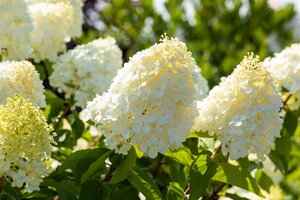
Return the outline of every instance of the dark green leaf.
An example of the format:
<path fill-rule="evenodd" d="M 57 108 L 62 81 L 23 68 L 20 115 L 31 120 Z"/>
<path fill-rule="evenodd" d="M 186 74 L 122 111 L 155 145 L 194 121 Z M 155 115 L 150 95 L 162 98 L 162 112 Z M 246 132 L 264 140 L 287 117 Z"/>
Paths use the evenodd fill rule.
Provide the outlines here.
<path fill-rule="evenodd" d="M 143 171 L 136 167 L 135 168 L 131 170 L 128 177 L 127 178 L 131 184 L 147 198 L 147 199 L 152 200 L 157 200 L 162 199 L 161 193 L 160 192 L 155 182 L 151 176 L 147 173 Z"/>
<path fill-rule="evenodd" d="M 98 169 L 99 171 L 99 169 L 104 163 L 107 158 L 108 158 L 112 151 L 107 151 L 107 152 L 101 155 L 97 160 L 98 161 L 93 162 L 89 167 L 87 171 L 82 175 L 81 180 L 82 183 L 86 182 Z"/>
<path fill-rule="evenodd" d="M 210 160 L 211 153 L 207 151 L 206 152 L 202 152 L 198 158 L 193 164 L 190 169 L 190 175 L 189 173 L 190 179 L 190 195 L 189 199 L 194 200 L 196 200 L 200 198 L 205 192 L 209 184 L 212 177 L 216 174 L 217 165 L 218 164 L 213 161 Z"/>
<path fill-rule="evenodd" d="M 111 180 L 110 181 L 111 184 L 114 184 L 120 182 L 124 180 L 128 177 L 129 173 L 134 166 L 136 161 L 136 157 L 137 157 L 134 147 L 132 147 L 128 154 L 128 155 L 124 161 L 119 165 L 114 173 L 114 174 Z"/>
<path fill-rule="evenodd" d="M 168 187 L 167 200 L 186 200 L 187 198 L 185 197 L 183 188 L 177 183 L 175 182 L 171 182 L 169 186 Z"/>
<path fill-rule="evenodd" d="M 245 171 L 241 171 L 238 167 L 227 163 L 220 163 L 218 169 L 217 167 L 217 172 L 213 178 L 211 179 L 239 187 L 248 191 L 253 192 L 259 195 L 261 195 L 261 193 L 257 183 L 256 183 L 255 179 L 251 177 L 250 173 L 245 173 Z"/>

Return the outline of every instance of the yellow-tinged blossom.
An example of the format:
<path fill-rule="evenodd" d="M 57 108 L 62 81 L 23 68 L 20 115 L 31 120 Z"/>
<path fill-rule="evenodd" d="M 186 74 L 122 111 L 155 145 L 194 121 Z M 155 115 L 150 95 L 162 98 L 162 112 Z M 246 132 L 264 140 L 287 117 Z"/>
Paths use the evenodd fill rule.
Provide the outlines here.
<path fill-rule="evenodd" d="M 198 103 L 199 116 L 197 117 L 194 129 L 199 130 L 208 131 L 211 135 L 215 134 L 222 143 L 222 151 L 225 155 L 229 153 L 229 157 L 234 160 L 241 157 L 245 157 L 250 154 L 255 155 L 257 160 L 264 160 L 274 143 L 275 138 L 280 136 L 280 132 L 282 121 L 279 115 L 279 111 L 282 104 L 280 96 L 274 85 L 270 74 L 262 65 L 258 57 L 252 53 L 247 55 L 230 76 L 221 78 L 221 83 L 210 91 L 208 96 Z"/>
<path fill-rule="evenodd" d="M 39 189 L 39 185 L 42 181 L 43 177 L 47 176 L 49 172 L 49 168 L 46 164 L 46 162 L 50 157 L 52 149 L 51 143 L 55 142 L 50 132 L 52 132 L 52 128 L 46 123 L 46 119 L 41 111 L 36 107 L 34 107 L 30 101 L 17 94 L 14 98 L 8 98 L 6 105 L 0 105 L 0 176 L 4 176 L 9 177 L 12 181 L 12 186 L 21 187 L 25 184 L 25 189 L 29 192 Z"/>

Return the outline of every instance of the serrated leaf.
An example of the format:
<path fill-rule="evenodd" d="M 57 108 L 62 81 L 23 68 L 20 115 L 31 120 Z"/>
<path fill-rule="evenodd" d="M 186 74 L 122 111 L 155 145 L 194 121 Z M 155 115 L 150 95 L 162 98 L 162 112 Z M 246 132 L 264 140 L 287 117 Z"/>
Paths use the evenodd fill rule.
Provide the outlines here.
<path fill-rule="evenodd" d="M 157 200 L 162 199 L 161 193 L 160 192 L 155 182 L 151 176 L 147 173 L 143 171 L 136 167 L 135 168 L 131 170 L 128 177 L 127 178 L 130 183 L 139 191 L 149 200 Z"/>
<path fill-rule="evenodd" d="M 253 177 L 251 177 L 250 173 L 245 173 L 245 171 L 241 171 L 238 167 L 227 163 L 220 163 L 217 169 L 217 172 L 212 179 L 216 181 L 218 181 L 232 185 L 239 187 L 246 190 L 258 194 L 256 195 L 261 195 L 261 194 L 260 190 L 256 181 Z"/>
<path fill-rule="evenodd" d="M 134 167 L 136 160 L 137 155 L 136 154 L 135 149 L 132 147 L 127 156 L 125 160 L 119 165 L 114 173 L 113 177 L 112 178 L 109 183 L 112 184 L 114 184 L 120 182 L 124 180 L 128 177 L 130 170 Z"/>

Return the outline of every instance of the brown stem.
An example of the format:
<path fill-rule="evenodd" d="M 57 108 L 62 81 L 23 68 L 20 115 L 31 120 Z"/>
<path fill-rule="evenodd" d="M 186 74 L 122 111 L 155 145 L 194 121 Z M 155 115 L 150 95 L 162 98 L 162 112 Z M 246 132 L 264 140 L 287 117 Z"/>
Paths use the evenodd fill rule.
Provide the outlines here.
<path fill-rule="evenodd" d="M 188 184 L 184 192 L 184 195 L 188 195 L 190 192 L 190 188 Z"/>
<path fill-rule="evenodd" d="M 214 159 L 221 150 L 222 146 L 222 144 L 220 144 L 214 151 L 210 158 L 212 161 Z"/>
<path fill-rule="evenodd" d="M 4 176 L 0 179 L 0 194 L 1 194 L 4 188 L 4 186 L 6 182 L 6 180 Z"/>
<path fill-rule="evenodd" d="M 114 170 L 113 167 L 114 166 L 110 166 L 108 173 L 106 174 L 104 178 L 104 182 L 108 182 L 111 178 Z"/>
<path fill-rule="evenodd" d="M 292 94 L 289 94 L 285 100 L 283 101 L 283 105 L 280 109 L 281 112 L 286 106 L 289 100 L 292 96 Z"/>

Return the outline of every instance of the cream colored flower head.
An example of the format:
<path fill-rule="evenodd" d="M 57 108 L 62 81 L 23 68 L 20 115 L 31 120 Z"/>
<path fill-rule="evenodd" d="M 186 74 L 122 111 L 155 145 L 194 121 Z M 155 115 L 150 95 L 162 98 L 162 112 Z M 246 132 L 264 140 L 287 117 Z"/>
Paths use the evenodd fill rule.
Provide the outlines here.
<path fill-rule="evenodd" d="M 29 15 L 27 5 L 24 0 L 1 0 L 0 3 L 0 55 L 2 50 L 3 54 L 4 53 L 3 57 L 7 59 L 14 60 L 21 60 L 26 58 L 30 56 L 30 33 L 33 29 L 32 21 Z"/>
<path fill-rule="evenodd" d="M 42 60 L 47 59 L 51 61 L 56 61 L 58 52 L 63 52 L 66 48 L 65 42 L 67 42 L 73 37 L 77 37 L 81 35 L 81 28 L 83 21 L 82 7 L 83 3 L 79 0 L 64 0 L 60 1 L 56 0 L 48 0 L 43 1 L 35 1 L 33 2 L 29 1 L 29 12 L 31 17 L 33 21 L 34 28 L 31 34 L 31 46 L 33 50 L 33 56 L 34 60 L 38 62 Z"/>
<path fill-rule="evenodd" d="M 39 77 L 39 75 L 35 68 L 30 62 L 26 61 L 22 61 L 18 62 L 14 61 L 5 61 L 0 63 L 0 104 L 5 104 L 8 97 L 14 97 L 15 93 L 20 93 L 24 98 L 28 99 L 32 102 L 34 106 L 43 107 L 47 106 L 46 105 L 44 92 L 44 88 L 42 82 Z"/>
<path fill-rule="evenodd" d="M 145 50 L 136 53 L 119 71 L 108 91 L 101 96 L 98 95 L 94 100 L 88 103 L 87 109 L 89 109 L 93 120 L 102 127 L 102 132 L 106 138 L 105 143 L 110 149 L 114 149 L 118 153 L 127 154 L 132 145 L 135 145 L 148 156 L 152 158 L 156 157 L 158 152 L 162 153 L 166 152 L 168 148 L 176 150 L 186 138 L 190 131 L 195 117 L 197 113 L 195 101 L 200 99 L 206 96 L 208 89 L 207 82 L 202 76 L 199 68 L 185 44 L 176 38 L 169 38 L 165 37 L 158 43 Z"/>
<path fill-rule="evenodd" d="M 0 105 L 0 177 L 3 176 L 9 177 L 12 181 L 12 186 L 20 187 L 25 186 L 26 191 L 31 192 L 38 189 L 43 177 L 47 176 L 49 172 L 49 168 L 47 167 L 46 162 L 50 157 L 52 149 L 51 143 L 53 142 L 53 138 L 50 134 L 52 128 L 46 124 L 46 120 L 42 112 L 38 108 L 33 106 L 30 101 L 17 94 L 14 98 L 8 98 L 6 105 Z"/>
<path fill-rule="evenodd" d="M 198 102 L 199 115 L 197 119 L 194 128 L 196 130 L 208 131 L 212 135 L 217 135 L 222 144 L 222 151 L 225 156 L 229 153 L 229 158 L 233 160 L 253 154 L 257 157 L 257 160 L 264 160 L 266 156 L 274 145 L 274 141 L 276 137 L 280 137 L 280 132 L 282 124 L 282 120 L 279 115 L 279 110 L 282 105 L 281 98 L 273 84 L 271 76 L 262 65 L 258 57 L 252 53 L 247 55 L 230 76 L 221 79 L 221 83 L 210 91 L 208 96 L 203 100 Z"/>
<path fill-rule="evenodd" d="M 88 101 L 92 100 L 97 94 L 101 94 L 108 89 L 113 79 L 117 75 L 117 70 L 121 68 L 122 64 L 122 52 L 116 44 L 115 38 L 110 37 L 105 38 L 101 38 L 84 45 L 77 46 L 75 49 L 71 50 L 60 56 L 57 62 L 53 66 L 54 71 L 50 77 L 50 81 L 51 85 L 57 88 L 59 92 L 65 92 L 65 97 L 70 98 L 74 94 L 75 104 L 78 106 L 84 107 Z"/>
<path fill-rule="evenodd" d="M 287 89 L 289 94 L 294 95 L 293 98 L 295 98 L 292 107 L 299 108 L 300 104 L 300 44 L 294 44 L 280 52 L 281 53 L 276 53 L 274 57 L 265 59 L 263 64 L 273 77 L 277 86 L 280 90 L 283 88 Z M 283 96 L 285 99 L 287 95 L 283 92 Z"/>

